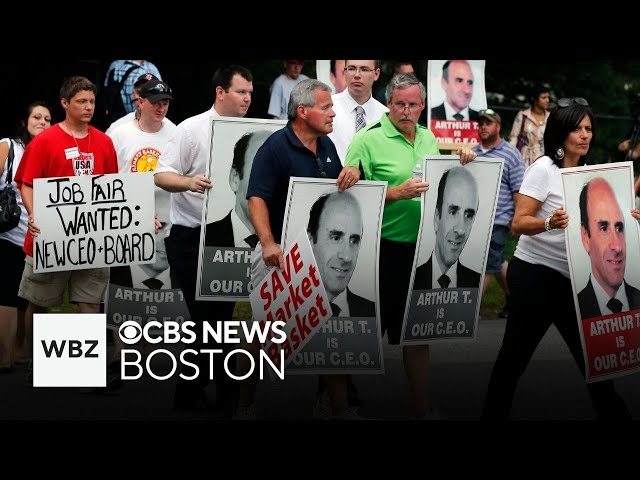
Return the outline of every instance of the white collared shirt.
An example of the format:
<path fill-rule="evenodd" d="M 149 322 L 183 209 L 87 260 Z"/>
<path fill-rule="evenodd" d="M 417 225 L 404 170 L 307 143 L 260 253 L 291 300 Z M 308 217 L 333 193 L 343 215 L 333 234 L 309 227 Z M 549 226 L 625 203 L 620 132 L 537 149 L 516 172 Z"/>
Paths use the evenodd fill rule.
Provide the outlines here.
<path fill-rule="evenodd" d="M 186 119 L 177 126 L 173 136 L 167 143 L 165 148 L 161 153 L 155 173 L 170 172 L 186 176 L 204 175 L 209 158 L 211 119 L 220 117 L 213 107 L 207 111 Z M 193 228 L 201 225 L 204 194 L 190 191 L 172 192 L 171 197 L 170 217 L 171 223 Z"/>
<path fill-rule="evenodd" d="M 336 297 L 335 297 L 331 303 L 333 303 L 338 306 L 341 310 L 338 316 L 341 317 L 350 317 L 350 312 L 348 303 L 347 298 L 347 289 L 345 289 Z"/>
<path fill-rule="evenodd" d="M 150 289 L 143 282 L 148 279 L 151 278 L 149 274 L 142 270 L 140 265 L 134 264 L 130 265 L 132 282 L 132 288 Z M 162 285 L 161 289 L 171 289 L 172 287 L 170 273 L 170 268 L 168 268 L 155 277 L 158 280 L 162 281 L 163 285 Z"/>
<path fill-rule="evenodd" d="M 432 288 L 441 288 L 440 284 L 438 280 L 443 273 L 441 270 L 439 263 L 436 257 L 435 250 L 432 256 Z M 450 279 L 450 283 L 448 288 L 457 288 L 457 273 L 458 261 L 456 261 L 449 269 L 446 273 Z"/>
<path fill-rule="evenodd" d="M 360 105 L 350 96 L 348 89 L 342 92 L 332 95 L 333 109 L 336 115 L 333 120 L 333 131 L 328 135 L 335 145 L 340 159 L 343 165 L 349 145 L 355 134 L 356 107 Z M 364 110 L 364 118 L 367 125 L 378 120 L 384 113 L 390 111 L 387 107 L 371 96 L 362 106 Z"/>
<path fill-rule="evenodd" d="M 464 118 L 461 120 L 469 120 L 469 108 L 467 107 L 462 110 L 463 111 L 458 112 L 454 111 L 452 107 L 445 101 L 444 103 L 446 118 L 448 120 L 456 120 L 454 117 L 455 114 L 458 113 L 462 114 Z"/>
<path fill-rule="evenodd" d="M 233 231 L 234 238 L 234 242 L 236 247 L 242 247 L 253 248 L 244 240 L 249 236 L 253 234 L 247 227 L 239 217 L 236 212 L 234 207 L 231 211 L 231 219 Z"/>
<path fill-rule="evenodd" d="M 604 290 L 595 278 L 590 274 L 590 279 L 594 289 L 600 311 L 602 315 L 607 315 L 615 313 L 607 307 L 607 304 L 611 298 Z M 614 298 L 618 299 L 622 304 L 622 312 L 628 311 L 630 309 L 623 281 L 622 285 L 618 289 Z"/>

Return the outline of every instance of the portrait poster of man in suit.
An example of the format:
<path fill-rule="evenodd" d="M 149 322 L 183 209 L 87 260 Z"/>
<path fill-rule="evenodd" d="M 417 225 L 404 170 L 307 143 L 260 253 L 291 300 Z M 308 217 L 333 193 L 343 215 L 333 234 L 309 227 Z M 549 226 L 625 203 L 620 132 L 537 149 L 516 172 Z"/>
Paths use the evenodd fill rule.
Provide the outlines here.
<path fill-rule="evenodd" d="M 212 181 L 212 188 L 205 190 L 196 298 L 200 300 L 233 301 L 246 301 L 251 290 L 250 279 L 251 256 L 258 239 L 249 217 L 248 206 L 246 195 L 253 160 L 257 151 L 271 134 L 286 125 L 286 121 L 236 118 L 217 118 L 212 121 L 211 156 L 206 173 Z"/>
<path fill-rule="evenodd" d="M 633 176 L 632 161 L 563 169 L 562 177 L 569 224 L 566 230 L 566 243 L 580 333 L 582 338 L 587 380 L 595 381 L 637 371 L 640 364 L 640 284 L 640 248 L 638 223 L 631 215 L 630 210 L 635 207 L 632 188 Z"/>
<path fill-rule="evenodd" d="M 427 102 L 430 130 L 435 134 L 440 150 L 452 150 L 460 148 L 460 144 L 474 144 L 478 142 L 478 120 L 479 112 L 487 107 L 484 77 L 485 60 L 428 60 L 428 85 L 427 89 L 428 97 Z"/>
<path fill-rule="evenodd" d="M 156 259 L 155 263 L 111 267 L 110 272 L 110 280 L 105 305 L 108 326 L 113 329 L 117 329 L 123 321 L 136 319 L 144 323 L 150 320 L 160 320 L 183 321 L 189 319 L 189 314 L 176 278 L 172 273 L 167 258 L 166 249 L 164 240 L 171 228 L 169 212 L 170 193 L 155 186 L 154 192 L 155 202 L 155 210 L 161 225 L 160 229 L 156 234 Z"/>
<path fill-rule="evenodd" d="M 502 159 L 484 158 L 477 159 L 462 167 L 456 155 L 428 157 L 425 163 L 425 179 L 429 184 L 429 189 L 423 196 L 422 217 L 414 261 L 414 273 L 409 291 L 401 340 L 404 344 L 419 344 L 439 340 L 473 339 L 475 334 L 480 303 L 481 282 L 484 275 L 503 165 Z"/>
<path fill-rule="evenodd" d="M 289 373 L 379 373 L 384 371 L 382 354 L 378 302 L 378 260 L 381 222 L 387 182 L 360 181 L 345 192 L 338 192 L 335 180 L 294 178 L 290 183 L 283 227 L 283 240 L 284 248 L 302 231 L 306 231 L 314 254 L 318 276 L 322 281 L 328 296 L 333 315 L 293 359 L 287 368 Z"/>

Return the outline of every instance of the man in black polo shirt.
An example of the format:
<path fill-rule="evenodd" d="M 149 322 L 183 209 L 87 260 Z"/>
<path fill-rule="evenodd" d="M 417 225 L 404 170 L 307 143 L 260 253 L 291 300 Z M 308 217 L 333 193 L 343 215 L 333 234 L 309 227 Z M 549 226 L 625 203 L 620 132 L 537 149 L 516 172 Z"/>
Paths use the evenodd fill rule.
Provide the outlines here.
<path fill-rule="evenodd" d="M 260 241 L 255 253 L 261 252 L 263 262 L 266 267 L 276 266 L 284 270 L 284 259 L 280 244 L 290 176 L 337 179 L 338 190 L 343 191 L 357 182 L 361 174 L 357 168 L 349 167 L 342 168 L 334 143 L 327 136 L 333 129 L 334 112 L 332 108 L 331 89 L 325 84 L 312 78 L 298 83 L 291 92 L 288 108 L 288 123 L 286 127 L 272 134 L 258 151 L 254 159 L 247 194 L 250 217 Z M 334 416 L 347 418 L 356 416 L 348 407 L 346 375 L 324 375 L 323 379 L 329 393 Z M 252 281 L 255 285 L 259 277 L 253 278 L 256 268 L 252 267 Z"/>

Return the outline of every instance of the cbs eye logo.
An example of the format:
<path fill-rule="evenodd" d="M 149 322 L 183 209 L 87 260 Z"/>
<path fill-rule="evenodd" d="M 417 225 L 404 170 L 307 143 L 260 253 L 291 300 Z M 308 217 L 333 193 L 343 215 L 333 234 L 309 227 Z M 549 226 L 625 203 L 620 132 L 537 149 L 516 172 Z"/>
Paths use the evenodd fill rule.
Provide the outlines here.
<path fill-rule="evenodd" d="M 141 339 L 143 335 L 143 331 L 141 326 L 137 322 L 133 321 L 126 321 L 119 327 L 119 335 L 123 343 L 130 345 L 136 344 Z"/>

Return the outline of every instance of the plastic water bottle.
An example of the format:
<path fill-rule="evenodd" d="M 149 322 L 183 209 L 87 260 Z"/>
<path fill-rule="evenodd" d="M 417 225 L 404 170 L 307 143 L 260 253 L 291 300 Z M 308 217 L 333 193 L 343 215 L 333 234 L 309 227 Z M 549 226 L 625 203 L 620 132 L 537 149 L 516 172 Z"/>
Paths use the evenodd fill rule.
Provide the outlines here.
<path fill-rule="evenodd" d="M 423 161 L 424 160 L 420 159 L 415 163 L 413 170 L 412 171 L 412 178 L 414 179 L 418 179 L 422 182 L 423 174 Z M 412 200 L 419 201 L 421 200 L 421 196 L 417 196 L 419 197 L 413 197 Z"/>

